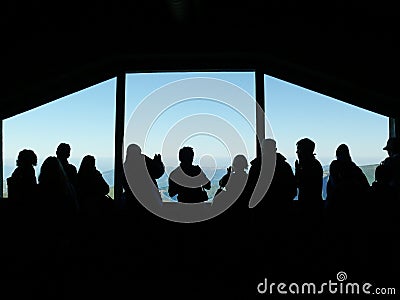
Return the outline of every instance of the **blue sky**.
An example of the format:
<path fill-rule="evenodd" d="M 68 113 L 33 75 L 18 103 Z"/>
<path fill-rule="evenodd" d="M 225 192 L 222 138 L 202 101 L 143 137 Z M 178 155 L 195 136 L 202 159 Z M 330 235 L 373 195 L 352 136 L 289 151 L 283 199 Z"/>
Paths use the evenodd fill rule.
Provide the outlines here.
<path fill-rule="evenodd" d="M 19 151 L 25 148 L 34 150 L 38 157 L 37 174 L 42 161 L 47 157 L 55 154 L 56 148 L 61 141 L 71 144 L 71 162 L 78 167 L 83 156 L 90 153 L 96 157 L 99 165 L 104 171 L 113 168 L 112 158 L 114 153 L 115 93 L 116 80 L 112 79 L 37 108 L 10 118 L 3 121 L 3 150 L 4 164 L 15 166 L 15 160 Z"/>
<path fill-rule="evenodd" d="M 145 153 L 150 156 L 162 152 L 166 165 L 176 166 L 179 162 L 177 158 L 178 149 L 183 146 L 192 146 L 195 151 L 195 163 L 200 163 L 201 157 L 208 156 L 208 161 L 222 169 L 229 165 L 234 156 L 240 152 L 236 148 L 242 149 L 237 141 L 241 141 L 245 145 L 244 154 L 250 159 L 255 157 L 255 140 L 254 136 L 255 116 L 255 110 L 252 103 L 246 107 L 242 106 L 238 108 L 241 112 L 247 109 L 247 117 L 242 116 L 239 112 L 226 105 L 217 99 L 198 98 L 195 92 L 191 98 L 162 110 L 158 105 L 150 107 L 161 114 L 153 124 L 145 143 L 139 143 Z M 149 92 L 154 91 L 167 84 L 180 80 L 197 77 L 210 77 L 227 81 L 239 87 L 252 97 L 254 97 L 254 73 L 196 73 L 151 74 L 132 74 L 127 76 L 126 114 L 125 121 L 127 126 L 134 111 L 142 100 L 147 101 L 146 97 Z M 211 135 L 213 128 L 209 128 L 206 132 L 201 132 L 205 123 L 215 122 L 215 127 L 227 125 L 237 130 L 237 138 L 228 130 Z M 168 134 L 173 135 L 176 150 L 163 149 L 168 142 L 163 142 L 164 138 L 168 138 Z M 163 99 L 164 93 L 160 92 L 163 96 L 151 98 L 152 103 L 160 102 L 160 106 L 170 99 Z M 185 127 L 186 132 L 180 139 L 175 129 L 181 126 Z M 199 114 L 205 115 L 205 121 L 201 122 L 200 118 L 195 117 Z M 172 97 L 171 103 L 175 101 L 174 95 L 164 97 Z M 133 137 L 132 142 L 138 142 Z"/>
<path fill-rule="evenodd" d="M 382 149 L 389 137 L 388 126 L 389 121 L 387 117 L 357 107 L 283 81 L 269 76 L 265 76 L 266 96 L 266 114 L 274 133 L 278 150 L 287 157 L 289 162 L 293 164 L 295 159 L 296 141 L 303 137 L 310 137 L 316 144 L 315 154 L 324 166 L 329 164 L 334 157 L 336 148 L 342 143 L 348 144 L 353 159 L 358 165 L 374 164 L 381 161 L 388 154 Z"/>
<path fill-rule="evenodd" d="M 285 82 L 269 76 L 265 76 L 266 92 L 266 116 L 277 142 L 278 151 L 287 157 L 290 164 L 295 163 L 295 141 L 307 136 L 316 142 L 316 155 L 323 165 L 328 164 L 333 159 L 336 147 L 341 143 L 345 143 L 349 146 L 354 161 L 360 165 L 377 163 L 387 155 L 382 149 L 388 137 L 388 118 L 344 103 L 334 99 Z M 97 165 L 102 172 L 113 169 L 115 112 L 115 78 L 107 81 L 3 121 L 3 148 L 4 164 L 10 168 L 15 167 L 15 160 L 19 151 L 25 148 L 34 150 L 38 156 L 39 162 L 36 170 L 38 175 L 42 161 L 48 156 L 55 154 L 55 149 L 60 142 L 70 143 L 72 148 L 71 160 L 78 168 L 83 155 L 92 154 L 97 158 Z M 146 145 L 142 145 L 145 153 L 151 156 L 155 153 L 165 153 L 165 160 L 170 164 L 177 164 L 176 154 L 163 151 L 163 139 L 171 128 L 177 124 L 190 124 L 190 119 L 183 121 L 186 117 L 196 114 L 211 114 L 232 125 L 241 137 L 250 160 L 255 156 L 255 145 L 252 130 L 255 120 L 250 118 L 246 119 L 235 111 L 209 99 L 193 98 L 165 110 L 153 125 L 149 133 Z M 208 76 L 228 81 L 254 96 L 254 72 L 238 73 L 177 73 L 133 74 L 127 75 L 126 106 L 125 124 L 127 124 L 131 115 L 139 103 L 148 95 L 159 88 L 174 81 L 199 76 Z M 203 164 L 216 164 L 220 167 L 225 167 L 230 162 L 227 144 L 232 143 L 229 136 L 218 137 L 203 133 L 190 136 L 183 140 L 176 141 L 179 145 L 192 145 L 195 150 L 197 164 L 203 156 Z M 197 125 L 192 123 L 189 127 L 196 131 Z M 5 178 L 10 175 L 4 173 Z"/>

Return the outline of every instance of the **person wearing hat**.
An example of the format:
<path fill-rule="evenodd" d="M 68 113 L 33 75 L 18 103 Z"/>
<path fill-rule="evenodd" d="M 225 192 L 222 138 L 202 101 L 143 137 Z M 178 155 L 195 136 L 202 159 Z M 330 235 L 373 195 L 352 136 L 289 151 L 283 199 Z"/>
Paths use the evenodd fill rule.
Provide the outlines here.
<path fill-rule="evenodd" d="M 318 209 L 322 207 L 323 201 L 322 197 L 323 177 L 323 171 L 321 163 L 315 158 L 314 149 L 315 151 L 315 143 L 308 138 L 303 138 L 296 143 L 297 151 L 296 151 L 298 158 L 295 162 L 295 177 L 298 190 L 298 200 L 300 205 L 308 210 Z"/>
<path fill-rule="evenodd" d="M 381 162 L 381 165 L 383 165 L 385 171 L 389 177 L 389 184 L 396 189 L 398 194 L 400 195 L 400 138 L 394 137 L 390 137 L 387 142 L 385 147 L 382 149 L 388 151 L 388 157 Z"/>
<path fill-rule="evenodd" d="M 369 207 L 371 216 L 380 219 L 379 225 L 386 230 L 389 228 L 396 228 L 398 225 L 400 202 L 400 138 L 390 137 L 383 149 L 387 151 L 388 157 L 384 159 L 376 169 L 375 174 L 375 180 L 371 189 L 371 202 Z"/>
<path fill-rule="evenodd" d="M 392 137 L 390 137 L 387 142 L 385 147 L 382 149 L 387 151 L 390 158 L 391 157 L 399 154 L 400 150 L 400 138 Z"/>

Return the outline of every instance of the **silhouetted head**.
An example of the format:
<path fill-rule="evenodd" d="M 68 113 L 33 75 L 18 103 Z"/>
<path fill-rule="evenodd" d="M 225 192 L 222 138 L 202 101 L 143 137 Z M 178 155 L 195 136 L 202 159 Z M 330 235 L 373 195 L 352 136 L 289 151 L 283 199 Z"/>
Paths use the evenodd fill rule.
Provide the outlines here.
<path fill-rule="evenodd" d="M 232 165 L 233 171 L 240 172 L 246 170 L 248 167 L 248 162 L 245 156 L 240 154 L 236 156 L 235 156 L 233 160 Z"/>
<path fill-rule="evenodd" d="M 25 150 L 20 151 L 17 159 L 16 164 L 18 167 L 31 166 L 36 166 L 37 164 L 37 157 L 33 150 L 23 149 Z"/>
<path fill-rule="evenodd" d="M 126 160 L 137 158 L 141 156 L 141 151 L 142 151 L 139 145 L 135 144 L 132 144 L 128 145 L 126 153 Z"/>
<path fill-rule="evenodd" d="M 336 156 L 338 160 L 349 161 L 351 161 L 351 158 L 348 146 L 345 144 L 340 144 L 336 150 Z"/>
<path fill-rule="evenodd" d="M 400 138 L 390 137 L 387 142 L 386 146 L 382 149 L 385 150 L 387 150 L 389 156 L 391 156 L 395 154 L 400 152 Z"/>
<path fill-rule="evenodd" d="M 179 159 L 182 164 L 187 165 L 191 165 L 193 162 L 194 156 L 194 152 L 192 147 L 184 147 L 180 149 L 179 154 Z"/>
<path fill-rule="evenodd" d="M 315 143 L 311 140 L 308 138 L 303 138 L 296 143 L 297 148 L 296 152 L 299 158 L 300 159 L 306 157 L 311 157 L 314 155 Z"/>
<path fill-rule="evenodd" d="M 57 146 L 56 154 L 57 158 L 59 158 L 61 160 L 65 160 L 69 158 L 70 156 L 71 148 L 69 144 L 65 143 L 60 143 L 58 147 Z"/>
<path fill-rule="evenodd" d="M 262 153 L 269 153 L 271 151 L 275 151 L 277 150 L 276 145 L 276 141 L 274 139 L 268 138 L 263 140 L 262 139 L 261 145 L 261 149 Z"/>
<path fill-rule="evenodd" d="M 91 155 L 86 155 L 82 160 L 80 165 L 79 172 L 80 173 L 95 169 L 95 157 Z"/>

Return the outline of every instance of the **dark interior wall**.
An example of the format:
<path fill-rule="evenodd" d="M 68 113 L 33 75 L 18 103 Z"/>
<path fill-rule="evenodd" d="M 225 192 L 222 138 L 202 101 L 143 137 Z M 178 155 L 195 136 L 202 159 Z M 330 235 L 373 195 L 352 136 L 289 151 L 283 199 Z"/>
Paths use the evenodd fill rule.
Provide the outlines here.
<path fill-rule="evenodd" d="M 334 1 L 317 4 L 292 1 L 273 1 L 266 3 L 254 0 L 238 3 L 230 1 L 183 1 L 90 1 L 86 2 L 70 1 L 64 3 L 24 1 L 4 1 L 1 22 L 1 59 L 3 79 L 0 83 L 2 94 L 0 98 L 0 118 L 6 118 L 113 77 L 122 72 L 198 70 L 262 70 L 267 74 L 387 116 L 398 117 L 398 111 L 395 107 L 398 98 L 396 72 L 400 67 L 396 39 L 398 35 L 397 10 L 391 7 L 341 1 Z"/>

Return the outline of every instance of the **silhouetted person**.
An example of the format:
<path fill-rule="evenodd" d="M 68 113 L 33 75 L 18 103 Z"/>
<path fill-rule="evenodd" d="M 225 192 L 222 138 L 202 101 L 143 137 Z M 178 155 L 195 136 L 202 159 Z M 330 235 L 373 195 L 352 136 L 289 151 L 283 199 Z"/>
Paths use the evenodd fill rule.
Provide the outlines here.
<path fill-rule="evenodd" d="M 386 175 L 389 179 L 389 184 L 396 190 L 398 199 L 400 202 L 400 138 L 392 137 L 388 139 L 386 146 L 382 149 L 388 151 L 388 157 L 380 163 L 386 168 L 382 169 L 388 174 Z"/>
<path fill-rule="evenodd" d="M 314 150 L 315 148 L 315 143 L 308 138 L 303 138 L 296 143 L 297 149 L 296 151 L 298 158 L 295 162 L 295 177 L 298 190 L 298 203 L 304 212 L 320 214 L 323 203 L 322 195 L 323 177 L 323 171 L 321 163 L 315 158 Z"/>
<path fill-rule="evenodd" d="M 215 196 L 219 194 L 220 193 L 225 190 L 225 187 L 230 177 L 230 175 L 232 171 L 232 166 L 231 166 L 227 168 L 226 169 L 227 173 L 219 180 L 219 187 L 215 194 Z"/>
<path fill-rule="evenodd" d="M 209 190 L 211 187 L 211 183 L 199 166 L 193 165 L 194 153 L 193 148 L 189 147 L 183 147 L 179 152 L 180 166 L 172 171 L 169 177 L 169 185 L 168 192 L 171 198 L 177 195 L 178 202 L 193 203 L 203 202 L 208 200 L 207 192 L 205 190 Z"/>
<path fill-rule="evenodd" d="M 66 175 L 73 187 L 76 188 L 77 175 L 77 171 L 76 167 L 68 162 L 68 158 L 70 157 L 71 149 L 70 145 L 66 143 L 60 143 L 57 148 L 56 153 L 56 155 L 63 167 Z"/>
<path fill-rule="evenodd" d="M 107 207 L 108 201 L 110 200 L 107 196 L 110 190 L 109 186 L 103 177 L 100 171 L 96 169 L 95 161 L 95 157 L 91 155 L 87 155 L 82 159 L 77 176 L 77 193 L 80 205 L 80 213 L 84 215 L 91 216 L 97 216 L 102 215 Z"/>
<path fill-rule="evenodd" d="M 127 149 L 125 162 L 124 163 L 124 169 L 123 184 L 124 192 L 123 197 L 125 201 L 125 209 L 131 212 L 139 208 L 137 198 L 145 198 L 148 196 L 149 200 L 161 201 L 160 195 L 158 188 L 156 179 L 160 178 L 164 174 L 165 168 L 160 154 L 155 154 L 153 158 L 151 158 L 143 154 L 140 147 L 136 144 L 130 144 Z"/>
<path fill-rule="evenodd" d="M 43 216 L 57 220 L 61 217 L 65 217 L 69 218 L 77 215 L 79 208 L 78 202 L 75 191 L 68 179 L 62 166 L 58 158 L 51 155 L 50 157 L 46 158 L 41 167 L 38 179 L 38 189 L 42 204 L 41 206 Z"/>
<path fill-rule="evenodd" d="M 37 213 L 31 223 L 35 228 L 34 237 L 39 247 L 44 247 L 44 251 L 42 255 L 47 258 L 40 264 L 47 268 L 51 274 L 56 274 L 57 267 L 55 262 L 58 257 L 68 257 L 71 243 L 70 242 L 76 233 L 74 224 L 79 213 L 79 206 L 75 191 L 67 177 L 59 159 L 54 156 L 49 156 L 43 161 L 38 178 L 38 188 Z"/>
<path fill-rule="evenodd" d="M 224 247 L 233 250 L 223 254 L 226 259 L 238 259 L 238 254 L 235 249 L 239 249 L 243 244 L 247 244 L 247 237 L 249 237 L 249 229 L 248 231 L 249 220 L 248 215 L 250 210 L 248 207 L 248 199 L 245 198 L 243 193 L 248 177 L 247 168 L 248 170 L 248 162 L 246 157 L 241 154 L 237 154 L 233 159 L 231 166 L 227 168 L 227 172 L 219 181 L 219 188 L 214 197 L 212 203 L 212 208 L 219 209 L 223 207 L 227 210 L 218 216 L 215 225 L 210 225 L 214 227 L 229 228 L 229 230 L 223 230 L 219 231 L 211 230 L 211 235 L 215 235 L 216 241 L 212 244 L 217 248 Z M 223 226 L 219 226 L 216 224 L 223 224 Z M 222 237 L 221 235 L 222 231 L 224 232 Z"/>
<path fill-rule="evenodd" d="M 327 184 L 327 201 L 340 201 L 346 198 L 350 198 L 363 196 L 365 192 L 369 187 L 368 179 L 360 168 L 352 160 L 348 146 L 344 144 L 340 144 L 336 150 L 336 159 L 332 161 L 329 167 L 329 178 Z M 341 203 L 348 206 L 350 203 Z M 333 203 L 328 203 L 328 205 L 336 205 Z M 338 205 L 342 204 L 336 203 Z"/>
<path fill-rule="evenodd" d="M 370 185 L 365 175 L 362 171 L 352 160 L 348 146 L 345 144 L 340 144 L 336 150 L 336 159 L 331 162 L 329 169 L 329 178 L 327 184 L 327 195 L 328 207 L 329 209 L 337 212 L 342 211 L 342 213 L 355 213 L 356 208 L 365 200 Z"/>
<path fill-rule="evenodd" d="M 271 208 L 274 208 L 282 212 L 288 212 L 292 207 L 293 203 L 293 199 L 296 197 L 297 193 L 296 181 L 295 176 L 291 167 L 284 156 L 280 153 L 276 152 L 276 162 L 274 174 L 269 188 L 265 197 L 265 203 L 271 205 Z"/>
<path fill-rule="evenodd" d="M 258 205 L 255 212 L 258 220 L 257 221 L 262 223 L 269 222 L 269 224 L 276 223 L 277 220 L 284 221 L 282 217 L 287 217 L 291 212 L 293 204 L 293 200 L 297 194 L 297 189 L 295 177 L 292 168 L 281 153 L 276 152 L 275 159 L 275 167 L 273 176 L 267 191 L 262 200 Z M 259 156 L 251 162 L 251 166 L 249 174 L 249 185 L 254 186 L 258 179 L 261 166 L 261 158 Z M 265 155 L 265 159 L 268 159 L 269 153 L 265 153 L 264 146 L 261 150 L 262 155 Z M 260 184 L 264 184 L 261 181 Z"/>
<path fill-rule="evenodd" d="M 387 226 L 390 219 L 392 229 L 398 227 L 400 192 L 400 138 L 396 137 L 390 137 L 383 149 L 387 151 L 388 157 L 383 160 L 377 168 L 376 172 L 378 172 L 378 181 L 373 184 L 370 195 L 370 218 L 374 219 L 378 215 L 385 220 L 380 225 L 375 227 L 382 229 Z M 395 201 L 391 202 L 392 193 L 394 193 Z M 385 228 L 386 232 L 389 228 Z"/>
<path fill-rule="evenodd" d="M 276 142 L 271 139 L 264 139 L 261 143 L 261 153 L 255 158 L 250 162 L 250 167 L 249 172 L 248 179 L 243 196 L 249 201 L 256 187 L 262 170 L 261 167 L 265 168 L 266 163 L 262 167 L 262 158 L 268 159 L 270 147 L 273 147 L 274 151 L 276 148 Z M 267 187 L 267 183 L 261 185 L 266 192 Z M 270 179 L 268 178 L 264 178 L 260 180 L 263 181 Z"/>
<path fill-rule="evenodd" d="M 233 188 L 232 183 L 235 182 L 246 182 L 247 180 L 248 175 L 246 171 L 248 167 L 248 163 L 246 158 L 245 156 L 240 154 L 234 157 L 233 161 L 231 166 L 227 168 L 227 172 L 219 181 L 219 185 L 220 187 L 217 192 L 219 191 L 220 192 L 224 190 L 229 190 L 229 188 Z M 228 182 L 230 183 L 228 186 Z"/>
<path fill-rule="evenodd" d="M 380 226 L 383 222 L 393 222 L 398 214 L 398 202 L 396 198 L 396 190 L 390 183 L 391 179 L 390 175 L 385 169 L 385 165 L 380 165 L 376 166 L 375 173 L 375 179 L 370 188 L 369 207 L 368 206 L 369 217 L 374 220 L 374 224 L 375 224 Z"/>
<path fill-rule="evenodd" d="M 219 188 L 214 196 L 220 195 L 213 201 L 221 201 L 223 197 L 223 199 L 227 199 L 227 197 L 234 197 L 239 200 L 233 205 L 238 206 L 248 206 L 248 202 L 239 199 L 242 194 L 248 178 L 247 167 L 248 169 L 248 163 L 246 157 L 240 154 L 234 157 L 233 161 L 231 166 L 227 168 L 227 172 L 219 181 Z"/>
<path fill-rule="evenodd" d="M 375 176 L 374 180 L 371 185 L 370 190 L 375 196 L 374 199 L 378 201 L 379 201 L 380 198 L 385 199 L 394 199 L 395 195 L 395 191 L 394 187 L 390 185 L 390 181 L 391 179 L 388 173 L 385 169 L 385 166 L 381 164 L 376 167 L 375 172 Z"/>
<path fill-rule="evenodd" d="M 228 209 L 225 217 L 227 217 L 230 222 L 228 222 L 229 226 L 237 233 L 241 232 L 241 233 L 245 232 L 249 221 L 249 215 L 250 211 L 249 207 L 249 198 L 245 190 L 248 179 L 248 175 L 247 170 L 249 166 L 247 159 L 244 155 L 238 155 L 234 157 L 231 167 L 227 168 L 227 173 L 219 180 L 220 190 L 213 199 L 213 204 L 220 201 L 220 204 L 235 201 Z"/>
<path fill-rule="evenodd" d="M 13 172 L 11 176 L 7 179 L 8 189 L 8 198 L 15 202 L 18 209 L 29 210 L 29 207 L 36 201 L 37 191 L 37 182 L 34 168 L 37 164 L 37 158 L 36 154 L 31 150 L 25 149 L 19 152 L 18 157 L 16 163 L 17 168 Z"/>

